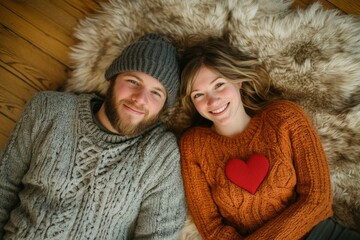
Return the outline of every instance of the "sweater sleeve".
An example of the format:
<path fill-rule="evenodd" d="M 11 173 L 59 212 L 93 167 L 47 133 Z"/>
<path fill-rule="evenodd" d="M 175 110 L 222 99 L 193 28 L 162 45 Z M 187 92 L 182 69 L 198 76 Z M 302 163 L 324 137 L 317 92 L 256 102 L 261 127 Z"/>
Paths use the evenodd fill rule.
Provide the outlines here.
<path fill-rule="evenodd" d="M 161 139 L 157 140 L 155 146 L 151 147 L 151 154 L 156 158 L 157 163 L 152 164 L 152 169 L 144 177 L 144 181 L 151 182 L 141 204 L 141 208 L 137 220 L 134 239 L 157 239 L 161 240 L 170 239 L 176 240 L 185 222 L 187 210 L 180 166 L 180 156 L 178 146 L 175 137 L 169 138 L 164 134 Z"/>
<path fill-rule="evenodd" d="M 187 132 L 182 138 L 180 142 L 182 171 L 186 196 L 187 201 L 190 213 L 197 228 L 203 239 L 211 240 L 212 239 L 225 239 L 229 240 L 234 239 L 244 239 L 236 230 L 234 227 L 225 224 L 212 197 L 211 192 L 204 173 L 200 167 L 198 160 L 196 157 L 196 149 L 201 148 L 196 143 L 195 139 L 196 133 L 192 132 Z"/>
<path fill-rule="evenodd" d="M 306 235 L 311 229 L 321 221 L 332 215 L 332 198 L 330 176 L 328 163 L 319 138 L 315 130 L 303 110 L 293 103 L 289 102 L 282 102 L 283 108 L 280 112 L 286 112 L 286 118 L 283 123 L 283 129 L 279 132 L 286 133 L 292 152 L 293 163 L 296 173 L 297 182 L 296 189 L 297 197 L 295 202 L 284 210 L 284 211 L 248 237 L 247 239 L 300 239 Z"/>
<path fill-rule="evenodd" d="M 13 131 L 6 145 L 0 154 L 0 230 L 0 239 L 2 239 L 4 234 L 4 227 L 8 220 L 11 212 L 18 203 L 19 201 L 18 194 L 22 187 L 22 179 L 25 174 L 26 173 L 30 163 L 32 152 L 32 145 L 35 137 L 35 133 L 39 126 L 38 122 L 36 121 L 37 111 L 39 109 L 39 104 L 41 100 L 39 94 L 37 94 L 28 102 Z"/>

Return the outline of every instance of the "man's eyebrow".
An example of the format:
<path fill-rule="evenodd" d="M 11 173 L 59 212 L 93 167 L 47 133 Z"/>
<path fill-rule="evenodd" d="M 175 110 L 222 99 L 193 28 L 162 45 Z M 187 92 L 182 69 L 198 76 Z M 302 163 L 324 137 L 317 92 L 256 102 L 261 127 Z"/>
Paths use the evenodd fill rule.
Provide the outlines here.
<path fill-rule="evenodd" d="M 125 73 L 124 76 L 133 77 L 142 82 L 144 81 L 139 77 L 130 73 Z"/>

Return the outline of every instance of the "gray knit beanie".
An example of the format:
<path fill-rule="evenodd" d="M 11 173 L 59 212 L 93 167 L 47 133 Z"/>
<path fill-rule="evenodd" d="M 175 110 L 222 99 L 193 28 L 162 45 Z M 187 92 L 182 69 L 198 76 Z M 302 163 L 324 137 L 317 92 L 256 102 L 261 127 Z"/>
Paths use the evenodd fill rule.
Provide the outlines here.
<path fill-rule="evenodd" d="M 156 34 L 147 34 L 142 37 L 136 42 L 126 47 L 116 59 L 112 63 L 106 71 L 105 75 L 106 81 L 111 79 L 120 73 L 130 71 L 138 71 L 143 72 L 159 80 L 165 88 L 168 95 L 166 106 L 171 106 L 175 103 L 179 86 L 179 65 L 177 53 L 175 47 L 173 46 L 162 37 Z"/>

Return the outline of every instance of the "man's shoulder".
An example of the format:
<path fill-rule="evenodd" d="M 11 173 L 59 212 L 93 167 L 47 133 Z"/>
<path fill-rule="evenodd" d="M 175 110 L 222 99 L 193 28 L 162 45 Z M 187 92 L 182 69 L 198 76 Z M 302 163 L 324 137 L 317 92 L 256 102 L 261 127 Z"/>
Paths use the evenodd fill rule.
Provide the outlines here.
<path fill-rule="evenodd" d="M 73 93 L 67 92 L 48 91 L 47 91 L 40 91 L 42 92 L 37 92 L 33 97 L 33 99 L 51 100 L 54 99 L 54 100 L 65 99 L 72 99 L 77 98 L 77 95 Z"/>
<path fill-rule="evenodd" d="M 74 103 L 78 101 L 83 98 L 90 99 L 95 97 L 95 95 L 91 94 L 77 94 L 69 92 L 48 91 L 40 91 L 42 92 L 38 92 L 31 98 L 30 103 L 32 102 L 36 102 L 38 104 L 45 104 L 50 106 L 55 105 L 59 107 L 62 106 L 69 106 L 69 104 Z"/>

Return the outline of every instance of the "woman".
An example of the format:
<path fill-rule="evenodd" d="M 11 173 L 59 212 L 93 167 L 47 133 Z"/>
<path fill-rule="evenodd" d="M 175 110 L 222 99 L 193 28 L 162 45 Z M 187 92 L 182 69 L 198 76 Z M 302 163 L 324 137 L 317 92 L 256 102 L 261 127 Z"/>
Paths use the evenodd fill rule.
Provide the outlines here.
<path fill-rule="evenodd" d="M 265 70 L 256 59 L 245 55 L 220 39 L 211 39 L 190 48 L 184 53 L 180 95 L 183 109 L 193 125 L 201 125 L 188 129 L 181 138 L 182 170 L 187 200 L 191 216 L 199 232 L 204 239 L 345 239 L 357 239 L 358 235 L 354 232 L 340 226 L 330 219 L 332 215 L 332 198 L 329 168 L 320 140 L 304 111 L 294 103 L 286 100 L 276 100 L 270 86 L 270 80 Z"/>

